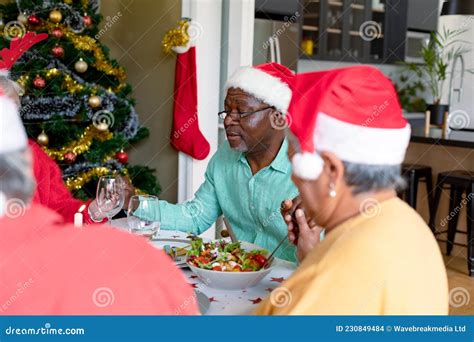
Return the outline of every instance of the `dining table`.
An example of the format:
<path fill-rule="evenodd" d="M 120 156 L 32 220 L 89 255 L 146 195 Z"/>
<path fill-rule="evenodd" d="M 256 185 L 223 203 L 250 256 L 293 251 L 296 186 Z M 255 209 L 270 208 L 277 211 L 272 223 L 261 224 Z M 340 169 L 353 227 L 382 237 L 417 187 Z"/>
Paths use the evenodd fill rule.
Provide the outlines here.
<path fill-rule="evenodd" d="M 203 315 L 250 315 L 264 299 L 270 296 L 272 291 L 276 288 L 294 272 L 296 265 L 292 262 L 276 258 L 273 264 L 270 272 L 263 280 L 253 287 L 236 290 L 228 290 L 213 288 L 200 281 L 198 277 L 191 271 L 189 267 L 182 267 L 181 269 L 186 279 L 195 290 L 196 296 L 200 310 Z M 189 234 L 185 232 L 174 230 L 166 230 L 160 229 L 153 238 L 149 240 L 152 245 L 159 249 L 163 249 L 163 245 L 161 241 L 165 240 L 169 241 L 173 240 L 182 241 L 187 239 Z M 112 227 L 123 230 L 128 231 L 128 227 L 127 218 L 120 218 L 112 221 Z"/>

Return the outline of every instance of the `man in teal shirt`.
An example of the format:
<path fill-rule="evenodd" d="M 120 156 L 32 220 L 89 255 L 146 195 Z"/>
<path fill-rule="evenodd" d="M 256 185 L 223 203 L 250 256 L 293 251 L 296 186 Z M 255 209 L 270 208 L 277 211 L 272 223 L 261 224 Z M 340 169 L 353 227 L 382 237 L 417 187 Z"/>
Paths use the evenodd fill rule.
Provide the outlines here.
<path fill-rule="evenodd" d="M 287 156 L 288 143 L 285 138 L 285 115 L 291 99 L 290 85 L 294 74 L 285 67 L 275 63 L 271 63 L 255 67 L 241 68 L 226 83 L 227 95 L 225 101 L 225 110 L 218 114 L 223 119 L 228 140 L 223 142 L 209 163 L 205 176 L 205 181 L 195 194 L 194 199 L 182 204 L 171 204 L 165 201 L 161 201 L 152 219 L 160 221 L 162 229 L 177 230 L 198 234 L 206 230 L 223 214 L 229 221 L 238 239 L 251 242 L 272 251 L 283 237 L 287 236 L 287 227 L 280 213 L 281 201 L 298 196 L 298 192 L 291 179 L 291 165 Z M 286 260 L 295 261 L 295 247 L 286 241 L 275 255 Z"/>

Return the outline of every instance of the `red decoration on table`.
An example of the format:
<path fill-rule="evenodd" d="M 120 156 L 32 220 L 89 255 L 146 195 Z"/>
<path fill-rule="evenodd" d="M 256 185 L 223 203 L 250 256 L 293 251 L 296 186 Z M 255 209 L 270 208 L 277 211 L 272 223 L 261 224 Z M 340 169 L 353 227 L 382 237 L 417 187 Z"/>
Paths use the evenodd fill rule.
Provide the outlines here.
<path fill-rule="evenodd" d="M 33 14 L 28 17 L 28 24 L 32 25 L 36 25 L 40 24 L 41 20 L 40 19 L 37 15 Z"/>
<path fill-rule="evenodd" d="M 60 28 L 56 28 L 52 30 L 51 34 L 56 38 L 61 38 L 63 36 L 63 32 Z"/>
<path fill-rule="evenodd" d="M 194 279 L 199 278 L 195 275 L 193 275 L 189 276 L 190 279 Z"/>
<path fill-rule="evenodd" d="M 217 302 L 219 301 L 214 298 L 216 297 L 210 297 L 209 300 L 209 302 Z"/>
<path fill-rule="evenodd" d="M 40 76 L 36 76 L 34 80 L 33 81 L 33 86 L 38 89 L 41 89 L 45 87 L 46 85 L 46 81 Z"/>
<path fill-rule="evenodd" d="M 264 290 L 268 292 L 271 293 L 273 290 L 273 288 L 268 288 Z"/>
<path fill-rule="evenodd" d="M 65 153 L 64 157 L 64 161 L 69 164 L 71 164 L 75 162 L 76 158 L 77 157 L 75 153 L 71 152 L 66 152 L 68 153 Z"/>
<path fill-rule="evenodd" d="M 64 55 L 64 50 L 61 46 L 57 45 L 56 46 L 51 49 L 53 50 L 51 50 L 54 57 L 59 58 L 63 57 Z"/>
<path fill-rule="evenodd" d="M 198 288 L 198 284 L 196 283 L 191 283 L 190 285 L 194 288 Z"/>
<path fill-rule="evenodd" d="M 86 15 L 84 15 L 83 19 L 85 26 L 89 27 L 90 26 L 92 25 L 92 18 L 90 16 Z"/>
<path fill-rule="evenodd" d="M 286 279 L 282 277 L 278 278 L 273 278 L 272 276 L 271 280 L 272 282 L 276 282 L 281 283 Z"/>
<path fill-rule="evenodd" d="M 125 164 L 128 162 L 128 158 L 129 158 L 127 153 L 122 150 L 118 152 L 117 152 L 115 157 L 120 163 Z"/>
<path fill-rule="evenodd" d="M 259 303 L 262 302 L 262 299 L 259 297 L 255 299 L 251 299 L 248 301 L 251 301 L 254 305 Z"/>
<path fill-rule="evenodd" d="M 209 143 L 203 135 L 199 128 L 197 109 L 198 106 L 197 97 L 196 56 L 195 47 L 191 47 L 186 51 L 177 55 L 175 74 L 174 95 L 173 122 L 173 128 L 171 134 L 171 143 L 174 148 L 196 159 L 201 160 L 206 158 L 210 151 L 210 147 Z"/>

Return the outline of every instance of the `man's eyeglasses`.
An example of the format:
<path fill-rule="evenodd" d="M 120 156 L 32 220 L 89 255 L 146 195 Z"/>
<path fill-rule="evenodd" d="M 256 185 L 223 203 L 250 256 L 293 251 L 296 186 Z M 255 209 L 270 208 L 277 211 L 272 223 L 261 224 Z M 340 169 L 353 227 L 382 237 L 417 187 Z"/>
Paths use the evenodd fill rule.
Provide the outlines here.
<path fill-rule="evenodd" d="M 221 111 L 218 113 L 219 119 L 220 117 L 223 121 L 227 116 L 234 114 L 234 118 L 242 119 L 248 116 L 274 107 L 273 106 L 270 106 L 263 108 L 256 111 L 248 112 L 239 112 L 225 111 Z"/>

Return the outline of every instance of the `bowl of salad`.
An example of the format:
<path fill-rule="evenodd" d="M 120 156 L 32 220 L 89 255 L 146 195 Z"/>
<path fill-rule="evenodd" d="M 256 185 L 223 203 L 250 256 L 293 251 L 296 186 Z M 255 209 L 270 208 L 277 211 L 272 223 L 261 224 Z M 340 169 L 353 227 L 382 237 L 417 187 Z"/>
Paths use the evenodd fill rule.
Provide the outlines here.
<path fill-rule="evenodd" d="M 267 275 L 271 272 L 272 265 L 266 265 L 268 251 L 260 248 L 250 243 L 240 241 L 233 243 L 222 240 L 208 242 L 204 242 L 201 238 L 193 237 L 191 241 L 191 248 L 188 253 L 187 258 L 187 264 L 196 276 L 205 284 L 214 288 L 232 290 L 238 290 L 248 288 L 256 285 Z"/>

